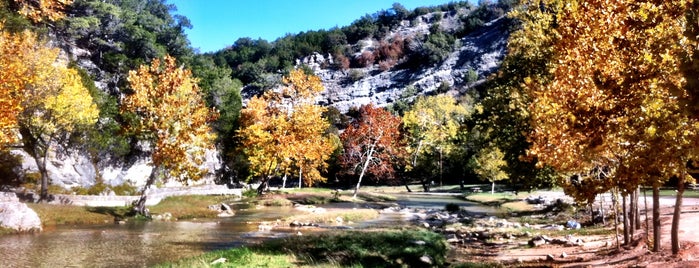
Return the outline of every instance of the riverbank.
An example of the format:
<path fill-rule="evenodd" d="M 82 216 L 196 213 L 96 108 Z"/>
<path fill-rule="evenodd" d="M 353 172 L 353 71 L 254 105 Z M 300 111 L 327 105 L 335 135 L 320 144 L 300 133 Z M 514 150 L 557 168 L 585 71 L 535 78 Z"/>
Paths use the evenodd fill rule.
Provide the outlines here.
<path fill-rule="evenodd" d="M 660 267 L 661 262 L 670 265 L 665 267 L 689 267 L 699 264 L 692 259 L 699 256 L 698 238 L 683 238 L 683 253 L 678 256 L 669 256 L 669 230 L 671 206 L 663 205 L 663 242 L 665 251 L 649 254 L 645 236 L 642 231 L 635 236 L 632 245 L 617 247 L 618 240 L 614 231 L 613 219 L 605 225 L 592 225 L 591 212 L 570 205 L 568 197 L 566 202 L 555 201 L 564 196 L 558 192 L 539 192 L 532 194 L 514 195 L 510 193 L 491 194 L 479 193 L 463 196 L 467 200 L 497 207 L 504 211 L 501 218 L 496 217 L 454 212 L 454 205 L 438 211 L 430 210 L 401 210 L 393 212 L 404 214 L 404 219 L 411 221 L 416 228 L 437 234 L 449 244 L 442 266 L 459 267 L 574 267 L 601 265 L 607 267 L 625 267 L 637 265 L 644 267 Z M 266 243 L 259 247 L 252 247 L 214 253 L 194 259 L 179 261 L 174 265 L 189 266 L 208 266 L 214 261 L 225 267 L 239 267 L 238 263 L 225 263 L 229 258 L 224 256 L 233 252 L 243 251 L 250 255 L 245 260 L 258 260 L 258 264 L 265 264 Z M 292 266 L 345 266 L 347 263 L 336 263 L 326 258 L 304 259 L 304 248 L 285 251 L 280 257 L 292 262 Z M 682 233 L 695 234 L 699 231 L 693 231 L 699 223 L 699 214 L 683 215 Z M 328 241 L 335 241 L 336 237 L 342 237 L 343 231 L 313 235 L 311 245 L 324 245 Z M 698 199 L 686 198 L 687 210 L 698 210 Z M 399 260 L 382 257 L 381 265 L 401 265 Z M 279 240 L 271 243 L 286 243 L 299 248 L 299 241 Z M 387 226 L 371 232 L 395 232 L 395 227 Z M 326 248 L 319 249 L 314 246 L 312 251 L 331 252 L 338 249 Z M 362 248 L 364 244 L 356 243 L 347 247 Z M 353 231 L 352 235 L 362 237 L 362 232 Z M 359 262 L 350 265 L 366 266 Z M 424 263 L 417 266 L 431 266 Z M 372 249 L 363 249 L 369 253 Z"/>

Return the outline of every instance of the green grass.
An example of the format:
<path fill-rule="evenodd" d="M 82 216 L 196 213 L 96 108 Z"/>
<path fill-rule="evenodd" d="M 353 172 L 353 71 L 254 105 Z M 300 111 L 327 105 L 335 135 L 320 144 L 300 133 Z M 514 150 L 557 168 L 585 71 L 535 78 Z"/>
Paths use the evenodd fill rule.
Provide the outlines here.
<path fill-rule="evenodd" d="M 685 189 L 685 192 L 683 193 L 683 197 L 692 198 L 699 198 L 699 190 L 697 190 Z M 667 189 L 669 190 L 660 190 L 660 196 L 666 196 L 675 197 L 677 193 L 675 192 L 677 191 L 673 190 Z M 647 193 L 649 200 L 652 198 L 652 190 L 648 190 Z M 642 199 L 642 192 L 640 196 Z"/>
<path fill-rule="evenodd" d="M 359 222 L 373 219 L 378 218 L 379 214 L 378 210 L 370 209 L 352 209 L 350 210 L 330 210 L 323 213 L 311 214 L 307 214 L 303 213 L 285 218 L 284 220 L 288 222 L 298 221 L 302 222 L 323 223 L 331 223 L 335 222 L 338 217 L 342 218 L 344 222 L 352 221 L 353 222 Z"/>
<path fill-rule="evenodd" d="M 159 267 L 209 267 L 211 262 L 222 257 L 230 261 L 215 267 L 316 267 L 321 266 L 346 267 L 350 266 L 357 267 L 423 267 L 427 266 L 419 260 L 424 256 L 431 256 L 434 266 L 444 266 L 448 247 L 442 236 L 433 232 L 408 230 L 406 231 L 383 231 L 379 232 L 355 231 L 335 233 L 325 233 L 303 236 L 296 236 L 264 242 L 260 245 L 213 252 L 196 257 L 162 265 Z"/>
<path fill-rule="evenodd" d="M 114 217 L 113 213 L 117 213 L 118 208 L 96 208 L 76 206 L 50 204 L 42 203 L 27 203 L 28 206 L 38 214 L 41 221 L 44 226 L 50 226 L 68 224 L 97 224 L 110 223 L 114 221 Z"/>
<path fill-rule="evenodd" d="M 217 216 L 217 211 L 210 210 L 208 206 L 219 203 L 228 201 L 232 197 L 224 196 L 198 195 L 188 195 L 186 196 L 174 196 L 165 198 L 157 205 L 149 207 L 151 214 L 162 214 L 166 212 L 171 213 L 174 218 L 179 219 L 212 218 Z"/>

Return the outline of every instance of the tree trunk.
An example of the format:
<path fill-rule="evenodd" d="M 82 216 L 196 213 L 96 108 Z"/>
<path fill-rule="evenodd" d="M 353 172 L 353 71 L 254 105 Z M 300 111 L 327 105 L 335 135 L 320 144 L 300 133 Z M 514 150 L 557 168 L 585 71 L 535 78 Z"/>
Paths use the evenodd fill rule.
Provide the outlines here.
<path fill-rule="evenodd" d="M 48 148 L 44 152 L 43 156 L 35 157 L 37 166 L 39 170 L 41 178 L 40 201 L 44 202 L 45 201 L 49 201 L 48 187 L 48 183 L 49 177 L 48 172 L 46 166 L 48 155 Z"/>
<path fill-rule="evenodd" d="M 660 222 L 660 216 L 659 193 L 659 185 L 655 182 L 652 187 L 653 187 L 653 209 L 652 213 L 653 217 L 653 247 L 652 252 L 659 252 L 661 249 L 661 245 L 660 241 L 661 237 L 660 228 L 661 227 Z"/>
<path fill-rule="evenodd" d="M 617 194 L 612 189 L 612 200 L 614 215 L 614 227 L 615 231 L 616 245 L 617 249 L 620 249 L 619 230 L 618 229 L 619 222 L 618 224 L 618 215 L 617 208 L 618 210 L 617 201 Z"/>
<path fill-rule="evenodd" d="M 299 167 L 299 181 L 298 188 L 301 189 L 302 185 L 302 167 Z"/>
<path fill-rule="evenodd" d="M 600 212 L 602 220 L 602 225 L 605 226 L 606 226 L 606 218 L 604 206 L 604 193 L 601 193 L 600 196 Z"/>
<path fill-rule="evenodd" d="M 494 193 L 494 188 L 495 184 L 493 180 L 491 183 L 491 195 L 495 194 Z"/>
<path fill-rule="evenodd" d="M 157 178 L 159 171 L 157 167 L 154 167 L 141 192 L 140 197 L 133 205 L 133 210 L 137 215 L 141 215 L 147 218 L 151 218 L 148 210 L 146 207 L 147 194 L 148 190 L 155 182 Z"/>
<path fill-rule="evenodd" d="M 370 148 L 369 152 L 368 152 L 366 160 L 364 164 L 358 180 L 358 182 L 355 188 L 353 195 L 353 199 L 356 198 L 359 189 L 361 184 L 362 179 L 371 160 L 374 149 L 376 145 L 376 141 Z"/>
<path fill-rule="evenodd" d="M 676 199 L 673 216 L 671 228 L 671 236 L 672 254 L 677 255 L 680 249 L 680 245 L 679 236 L 678 236 L 680 220 L 682 203 L 683 199 L 683 194 L 685 189 L 684 184 L 684 174 L 682 174 L 678 184 L 678 188 L 676 196 Z"/>
<path fill-rule="evenodd" d="M 650 226 L 648 214 L 647 194 L 647 193 L 645 188 L 643 189 L 644 197 L 644 207 L 645 225 L 645 230 L 646 238 L 647 242 L 650 237 L 650 229 L 649 231 Z"/>
<path fill-rule="evenodd" d="M 439 171 L 440 187 L 444 186 L 443 185 L 443 152 L 441 146 L 439 149 Z"/>
<path fill-rule="evenodd" d="M 282 179 L 283 183 L 282 184 L 282 189 L 285 189 L 285 187 L 287 179 L 287 174 L 285 173 Z"/>
<path fill-rule="evenodd" d="M 640 197 L 640 186 L 636 188 L 635 193 L 635 208 L 636 212 L 635 213 L 635 222 L 636 229 L 637 231 L 641 229 L 641 225 L 640 208 L 639 199 L 640 201 L 639 195 Z"/>
<path fill-rule="evenodd" d="M 636 205 L 635 198 L 636 190 L 629 192 L 629 209 L 628 213 L 629 217 L 629 231 L 632 241 L 636 229 L 635 222 L 636 209 L 637 203 Z"/>
<path fill-rule="evenodd" d="M 629 215 L 627 212 L 629 211 L 628 206 L 628 204 L 626 200 L 628 196 L 628 194 L 621 194 L 621 212 L 622 218 L 624 222 L 624 245 L 629 245 L 631 242 L 629 238 L 629 232 L 631 228 L 629 225 Z"/>
<path fill-rule="evenodd" d="M 408 181 L 408 180 L 404 178 L 401 180 L 403 180 L 405 188 L 406 188 L 407 192 L 409 192 L 409 193 L 413 191 L 409 188 Z"/>

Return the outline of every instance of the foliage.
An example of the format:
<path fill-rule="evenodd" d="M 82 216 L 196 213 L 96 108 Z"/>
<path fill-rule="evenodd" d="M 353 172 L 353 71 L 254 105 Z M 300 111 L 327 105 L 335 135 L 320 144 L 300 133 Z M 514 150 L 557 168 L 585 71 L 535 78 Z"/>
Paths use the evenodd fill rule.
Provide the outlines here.
<path fill-rule="evenodd" d="M 161 1 L 139 0 L 108 0 L 104 1 L 74 0 L 72 5 L 66 11 L 66 18 L 56 23 L 56 31 L 66 38 L 74 40 L 75 44 L 92 52 L 91 60 L 104 72 L 98 74 L 104 79 L 111 82 L 107 85 L 113 94 L 118 88 L 127 88 L 126 77 L 129 71 L 151 60 L 168 54 L 185 62 L 189 62 L 193 53 L 183 29 L 192 27 L 187 17 L 176 15 L 170 15 L 176 11 L 174 5 Z"/>
<path fill-rule="evenodd" d="M 202 168 L 206 155 L 207 150 L 212 150 L 214 146 L 215 135 L 211 130 L 209 123 L 215 120 L 218 115 L 216 111 L 207 107 L 195 79 L 191 75 L 189 70 L 177 66 L 174 57 L 166 56 L 161 63 L 161 59 L 153 59 L 151 66 L 145 65 L 129 72 L 128 80 L 133 93 L 125 96 L 120 107 L 122 114 L 133 115 L 135 120 L 126 129 L 149 143 L 151 160 L 150 164 L 153 168 L 139 199 L 135 206 L 136 212 L 148 216 L 145 209 L 146 195 L 146 190 L 159 179 L 166 180 L 171 178 L 186 184 L 190 180 L 196 181 L 203 177 L 207 171 Z"/>
<path fill-rule="evenodd" d="M 500 149 L 494 146 L 489 146 L 481 149 L 472 159 L 470 163 L 473 167 L 474 172 L 480 177 L 485 180 L 487 180 L 494 184 L 497 181 L 503 180 L 508 178 L 508 174 L 504 170 L 508 164 L 504 159 L 504 154 L 500 150 Z"/>
<path fill-rule="evenodd" d="M 522 81 L 529 79 L 543 84 L 549 80 L 549 71 L 553 66 L 551 59 L 555 52 L 553 44 L 557 38 L 554 30 L 556 9 L 554 5 L 545 12 L 529 5 L 529 13 L 518 9 L 508 14 L 509 18 L 513 19 L 518 30 L 514 31 L 509 38 L 508 47 L 508 52 L 497 75 L 492 79 L 488 80 L 481 88 L 483 97 L 482 102 L 482 109 L 474 116 L 477 123 L 472 132 L 477 135 L 473 142 L 477 144 L 476 149 L 495 143 L 504 153 L 507 166 L 505 170 L 508 174 L 509 180 L 516 190 L 531 190 L 553 186 L 557 175 L 550 167 L 540 164 L 536 158 L 526 158 L 526 151 L 530 148 L 531 144 L 526 135 L 532 131 L 529 105 L 531 98 Z"/>
<path fill-rule="evenodd" d="M 392 179 L 395 174 L 395 166 L 400 162 L 403 155 L 402 148 L 401 134 L 399 131 L 401 123 L 399 118 L 393 115 L 385 109 L 376 107 L 370 104 L 363 106 L 359 109 L 359 116 L 340 136 L 344 150 L 340 158 L 340 163 L 346 173 L 360 176 L 354 194 L 356 195 L 362 180 L 365 174 L 371 175 L 376 179 Z"/>
<path fill-rule="evenodd" d="M 2 114 L 0 121 L 0 142 L 5 143 L 16 141 L 17 129 L 21 134 L 23 145 L 28 153 L 36 160 L 42 178 L 41 197 L 46 199 L 48 192 L 48 175 L 46 169 L 46 157 L 54 144 L 65 145 L 67 137 L 75 131 L 95 123 L 98 115 L 97 109 L 75 70 L 67 68 L 56 62 L 59 50 L 50 48 L 44 43 L 37 40 L 34 35 L 26 31 L 19 34 L 11 34 L 3 31 L 0 45 L 4 56 L 0 59 L 7 68 L 3 68 L 1 80 L 5 81 L 1 87 L 2 92 L 0 101 L 4 102 Z"/>
<path fill-rule="evenodd" d="M 137 70 L 130 71 L 128 80 L 134 93 L 126 96 L 122 102 L 121 109 L 122 113 L 133 112 L 140 120 L 136 124 L 131 125 L 129 129 L 152 143 L 152 162 L 154 175 L 161 171 L 167 172 L 164 179 L 172 178 L 185 182 L 189 179 L 196 180 L 202 177 L 204 173 L 199 166 L 203 164 L 206 149 L 212 149 L 214 137 L 208 124 L 217 117 L 217 113 L 206 107 L 195 79 L 191 77 L 191 71 L 178 67 L 173 57 L 167 55 L 162 62 L 155 58 L 150 66 L 144 65 Z"/>
<path fill-rule="evenodd" d="M 14 0 L 14 1 L 19 13 L 36 23 L 42 22 L 45 20 L 53 22 L 61 19 L 66 16 L 63 11 L 65 9 L 72 4 L 73 0 L 41 0 L 37 1 L 29 0 Z"/>
<path fill-rule="evenodd" d="M 329 123 L 321 117 L 326 108 L 313 104 L 314 98 L 323 88 L 319 78 L 315 76 L 306 74 L 301 70 L 295 70 L 290 72 L 289 76 L 284 78 L 285 87 L 279 92 L 269 92 L 261 97 L 253 97 L 241 114 L 241 128 L 237 134 L 249 163 L 250 170 L 253 176 L 260 178 L 263 188 L 272 176 L 288 174 L 295 167 L 301 174 L 305 174 L 304 181 L 309 186 L 325 180 L 319 172 L 327 167 L 326 161 L 334 150 L 334 146 L 326 132 L 329 127 Z"/>
<path fill-rule="evenodd" d="M 438 96 L 418 97 L 415 103 L 410 110 L 405 113 L 402 119 L 404 127 L 407 131 L 409 145 L 408 150 L 411 155 L 411 161 L 408 170 L 419 167 L 421 161 L 428 161 L 428 163 L 435 163 L 427 170 L 436 170 L 440 180 L 440 185 L 442 184 L 443 162 L 444 155 L 449 155 L 453 149 L 457 146 L 454 142 L 458 133 L 462 131 L 461 126 L 470 116 L 472 111 L 468 110 L 464 105 L 458 104 L 454 98 L 448 95 L 436 95 Z"/>
<path fill-rule="evenodd" d="M 552 72 L 553 80 L 543 85 L 538 81 L 525 79 L 524 82 L 533 98 L 531 105 L 533 128 L 530 137 L 533 143 L 530 154 L 561 171 L 584 172 L 598 166 L 615 179 L 597 189 L 604 190 L 617 185 L 628 191 L 635 189 L 640 183 L 655 184 L 682 173 L 686 167 L 685 163 L 694 156 L 699 124 L 679 100 L 687 99 L 684 75 L 680 70 L 685 55 L 691 46 L 684 34 L 684 21 L 689 3 L 681 1 L 659 5 L 650 2 L 616 1 L 616 9 L 610 15 L 604 3 L 595 1 L 587 3 L 577 3 L 565 6 L 559 15 L 557 33 L 561 37 L 553 43 L 553 49 L 560 52 L 553 61 L 558 62 Z M 595 19 L 610 16 L 613 23 L 602 23 Z M 589 21 L 584 28 L 579 26 L 581 21 Z"/>

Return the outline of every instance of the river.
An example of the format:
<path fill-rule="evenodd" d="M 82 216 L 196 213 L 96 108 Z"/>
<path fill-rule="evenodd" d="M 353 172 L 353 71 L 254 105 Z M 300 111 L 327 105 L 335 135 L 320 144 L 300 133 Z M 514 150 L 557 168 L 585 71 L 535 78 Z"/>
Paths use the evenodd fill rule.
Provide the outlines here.
<path fill-rule="evenodd" d="M 284 236 L 296 231 L 259 231 L 258 224 L 262 221 L 272 221 L 298 212 L 289 207 L 272 207 L 270 208 L 239 210 L 234 217 L 202 221 L 150 222 L 132 222 L 120 225 L 114 224 L 79 226 L 60 226 L 35 234 L 10 235 L 0 236 L 0 252 L 3 257 L 0 267 L 145 267 L 173 260 L 195 256 L 209 251 L 228 248 L 261 241 L 268 238 Z M 463 209 L 478 213 L 496 213 L 492 208 L 484 207 L 448 196 L 434 196 L 400 195 L 397 203 L 404 207 L 443 208 L 446 203 L 458 203 Z M 386 215 L 382 214 L 381 218 L 365 223 L 356 223 L 355 227 L 374 227 L 384 225 L 393 225 L 401 219 L 395 215 Z"/>

